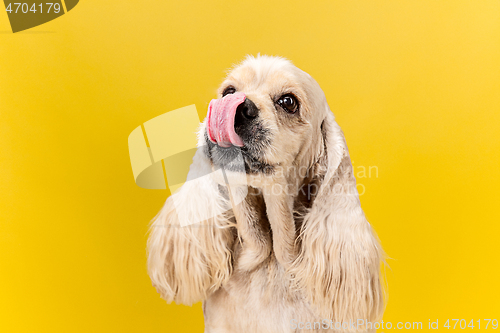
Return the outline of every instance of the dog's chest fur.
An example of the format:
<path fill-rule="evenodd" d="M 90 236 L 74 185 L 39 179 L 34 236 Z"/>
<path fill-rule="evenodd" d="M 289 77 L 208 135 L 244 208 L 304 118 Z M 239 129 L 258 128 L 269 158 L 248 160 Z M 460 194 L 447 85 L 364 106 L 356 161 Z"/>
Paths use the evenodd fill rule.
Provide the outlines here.
<path fill-rule="evenodd" d="M 300 291 L 294 289 L 289 277 L 271 254 L 267 261 L 251 272 L 235 271 L 229 280 L 224 286 L 209 297 L 203 304 L 203 310 L 205 318 L 205 333 L 245 332 L 275 333 L 288 332 L 299 332 L 294 328 L 294 323 L 310 321 L 322 321 L 314 315 L 307 301 Z"/>

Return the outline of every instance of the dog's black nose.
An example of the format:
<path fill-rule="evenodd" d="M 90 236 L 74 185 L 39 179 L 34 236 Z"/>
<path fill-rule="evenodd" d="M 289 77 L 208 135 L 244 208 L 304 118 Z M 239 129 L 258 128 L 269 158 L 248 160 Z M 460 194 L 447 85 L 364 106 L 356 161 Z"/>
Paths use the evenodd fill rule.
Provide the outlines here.
<path fill-rule="evenodd" d="M 249 122 L 258 116 L 259 111 L 257 107 L 250 99 L 246 98 L 244 102 L 239 105 L 236 110 L 235 119 L 235 128 L 236 128 Z"/>

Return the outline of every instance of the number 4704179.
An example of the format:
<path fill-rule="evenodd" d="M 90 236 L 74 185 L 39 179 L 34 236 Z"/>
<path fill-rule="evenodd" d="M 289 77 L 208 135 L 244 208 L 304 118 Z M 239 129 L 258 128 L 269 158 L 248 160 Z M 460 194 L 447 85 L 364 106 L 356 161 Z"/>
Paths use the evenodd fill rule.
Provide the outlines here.
<path fill-rule="evenodd" d="M 26 13 L 30 12 L 35 13 L 39 12 L 40 13 L 51 13 L 51 11 L 54 13 L 58 13 L 61 11 L 61 7 L 59 3 L 43 3 L 37 4 L 33 3 L 33 4 L 30 8 L 28 3 L 9 3 L 7 7 L 6 6 L 6 11 L 10 13 L 14 12 L 15 13 Z"/>
<path fill-rule="evenodd" d="M 451 319 L 451 325 L 450 323 L 450 319 L 448 319 L 444 325 L 444 327 L 448 328 L 457 329 L 457 328 L 464 329 L 468 328 L 475 329 L 473 328 L 482 329 L 480 328 L 486 329 L 490 328 L 495 329 L 499 328 L 498 327 L 498 320 L 496 319 L 480 319 L 476 320 L 476 321 L 472 319 L 469 323 L 464 319 Z M 483 324 L 481 328 L 481 325 L 481 321 L 483 321 Z M 475 323 L 477 324 L 475 327 Z"/>

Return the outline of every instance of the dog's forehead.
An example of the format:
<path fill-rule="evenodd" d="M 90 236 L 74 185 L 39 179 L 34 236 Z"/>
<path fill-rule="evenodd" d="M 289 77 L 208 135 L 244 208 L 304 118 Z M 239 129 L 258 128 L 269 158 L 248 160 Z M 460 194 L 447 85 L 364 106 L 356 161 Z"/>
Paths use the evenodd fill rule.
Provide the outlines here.
<path fill-rule="evenodd" d="M 298 72 L 296 67 L 287 62 L 282 63 L 266 64 L 256 61 L 254 62 L 244 63 L 234 69 L 230 72 L 223 85 L 226 85 L 232 83 L 239 89 L 243 90 L 248 89 L 253 90 L 264 89 L 270 92 L 273 90 L 281 90 L 284 88 L 291 88 L 300 86 L 300 81 L 298 77 Z"/>

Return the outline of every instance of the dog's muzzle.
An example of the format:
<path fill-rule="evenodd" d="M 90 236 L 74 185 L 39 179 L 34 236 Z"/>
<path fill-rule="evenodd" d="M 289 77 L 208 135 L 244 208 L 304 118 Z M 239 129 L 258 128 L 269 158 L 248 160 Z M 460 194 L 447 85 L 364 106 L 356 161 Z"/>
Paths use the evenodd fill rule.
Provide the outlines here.
<path fill-rule="evenodd" d="M 250 100 L 241 91 L 233 94 L 229 94 L 219 99 L 214 99 L 210 102 L 208 111 L 207 132 L 209 140 L 221 147 L 227 148 L 233 146 L 242 147 L 245 145 L 241 137 L 238 133 L 244 130 L 245 126 L 252 120 L 258 116 L 258 109 L 254 103 Z"/>

